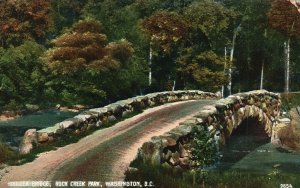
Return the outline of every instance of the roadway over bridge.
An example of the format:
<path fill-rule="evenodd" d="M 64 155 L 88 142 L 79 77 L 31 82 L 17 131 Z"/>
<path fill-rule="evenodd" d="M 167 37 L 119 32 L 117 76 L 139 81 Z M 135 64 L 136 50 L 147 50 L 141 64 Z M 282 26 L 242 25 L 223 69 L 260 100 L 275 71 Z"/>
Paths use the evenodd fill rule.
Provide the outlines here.
<path fill-rule="evenodd" d="M 216 94 L 199 91 L 178 91 L 176 92 L 163 92 L 141 96 L 126 100 L 117 102 L 102 108 L 95 109 L 91 109 L 73 119 L 67 120 L 47 129 L 49 133 L 55 130 L 59 130 L 52 135 L 57 134 L 57 139 L 64 128 L 65 133 L 73 134 L 69 129 L 76 131 L 79 128 L 85 127 L 85 122 L 90 122 L 89 118 L 93 118 L 96 111 L 99 115 L 99 121 L 93 121 L 95 125 L 101 121 L 104 125 L 104 120 L 112 119 L 112 114 L 120 114 L 119 107 L 124 105 L 125 109 L 131 108 L 126 104 L 132 105 L 138 109 L 147 104 L 153 107 L 136 116 L 125 120 L 111 127 L 99 130 L 75 143 L 59 148 L 56 150 L 40 154 L 38 158 L 32 162 L 20 166 L 10 167 L 6 169 L 8 172 L 1 180 L 0 187 L 6 187 L 9 181 L 51 180 L 55 179 L 66 180 L 72 179 L 75 180 L 103 180 L 101 181 L 115 180 L 118 176 L 122 181 L 122 177 L 129 164 L 135 157 L 138 149 L 145 141 L 150 140 L 152 136 L 157 136 L 176 127 L 180 122 L 184 121 L 199 112 L 202 107 L 209 104 L 213 104 Z M 29 130 L 25 136 L 29 136 L 25 140 L 29 141 L 31 138 L 33 142 L 42 142 L 44 138 L 44 143 L 49 142 L 49 138 L 46 142 L 45 135 L 45 130 L 37 131 L 33 130 Z M 161 106 L 154 107 L 153 106 L 165 103 L 169 103 Z M 88 118 L 87 114 L 92 115 Z M 114 171 L 118 173 L 110 173 Z M 91 111 L 95 112 L 89 113 Z"/>

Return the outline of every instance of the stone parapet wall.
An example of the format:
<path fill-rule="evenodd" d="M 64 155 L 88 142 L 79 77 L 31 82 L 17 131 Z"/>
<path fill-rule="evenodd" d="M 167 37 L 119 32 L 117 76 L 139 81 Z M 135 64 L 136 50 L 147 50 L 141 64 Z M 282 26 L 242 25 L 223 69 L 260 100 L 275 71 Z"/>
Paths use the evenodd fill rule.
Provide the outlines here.
<path fill-rule="evenodd" d="M 36 131 L 35 129 L 30 129 L 26 131 L 21 143 L 20 148 L 20 154 L 27 154 L 32 150 L 33 146 L 37 146 L 44 145 L 48 143 L 54 142 L 61 139 L 68 139 L 68 135 L 75 134 L 79 134 L 87 131 L 91 129 L 101 128 L 110 123 L 113 123 L 129 115 L 147 108 L 171 102 L 181 101 L 188 100 L 211 99 L 217 99 L 218 97 L 216 94 L 212 93 L 195 90 L 184 90 L 180 91 L 160 92 L 148 94 L 144 96 L 139 96 L 116 102 L 100 108 L 95 108 L 87 110 L 72 118 L 66 120 L 62 122 L 58 123 L 51 127 Z"/>
<path fill-rule="evenodd" d="M 195 133 L 201 131 L 207 131 L 212 139 L 219 144 L 225 144 L 226 138 L 230 137 L 231 133 L 239 126 L 244 119 L 250 118 L 256 118 L 265 129 L 266 132 L 271 138 L 273 129 L 279 121 L 280 110 L 281 104 L 280 95 L 263 90 L 258 90 L 244 93 L 239 93 L 217 101 L 214 105 L 205 106 L 199 113 L 192 118 L 182 123 L 174 129 L 160 136 L 154 137 L 148 142 L 144 143 L 142 147 L 139 149 L 138 156 L 139 159 L 144 162 L 149 162 L 155 165 L 160 165 L 160 164 L 185 168 L 189 168 L 194 166 L 193 161 L 190 160 L 191 152 L 191 143 L 194 138 Z"/>

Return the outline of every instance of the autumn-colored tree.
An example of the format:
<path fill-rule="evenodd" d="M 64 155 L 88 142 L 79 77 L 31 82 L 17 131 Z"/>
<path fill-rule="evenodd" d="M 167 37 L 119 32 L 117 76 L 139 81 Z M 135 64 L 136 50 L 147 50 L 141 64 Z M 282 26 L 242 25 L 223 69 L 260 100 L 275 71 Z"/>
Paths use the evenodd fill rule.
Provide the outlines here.
<path fill-rule="evenodd" d="M 163 63 L 154 62 L 159 65 L 159 68 L 165 72 L 157 72 L 156 79 L 162 79 L 161 82 L 170 81 L 170 78 L 173 79 L 173 85 L 172 89 L 175 88 L 176 75 L 175 74 L 175 61 L 178 48 L 183 40 L 188 34 L 189 30 L 189 26 L 183 17 L 176 13 L 172 12 L 162 11 L 158 11 L 151 16 L 147 18 L 143 21 L 142 26 L 148 35 L 150 39 L 150 43 L 149 74 L 149 85 L 151 84 L 152 64 L 153 57 L 154 55 L 157 61 L 161 61 Z M 162 56 L 163 58 L 159 60 L 159 56 Z M 166 83 L 161 83 L 162 86 Z M 172 88 L 163 88 L 166 89 L 170 89 Z M 154 74 L 155 72 L 158 70 L 154 70 Z"/>
<path fill-rule="evenodd" d="M 121 64 L 126 62 L 133 52 L 133 49 L 128 41 L 124 40 L 108 44 L 108 42 L 105 34 L 102 33 L 101 23 L 93 20 L 87 21 L 80 21 L 74 25 L 70 31 L 60 36 L 52 41 L 51 44 L 55 47 L 48 50 L 46 56 L 48 60 L 47 62 L 49 67 L 54 73 L 61 74 L 71 74 L 76 73 L 81 70 L 96 71 L 103 71 L 114 70 L 118 69 Z"/>
<path fill-rule="evenodd" d="M 283 0 L 275 0 L 271 2 L 271 7 L 268 16 L 270 25 L 275 29 L 290 37 L 300 36 L 300 14 L 297 10 L 292 4 L 287 1 Z"/>
<path fill-rule="evenodd" d="M 285 89 L 284 87 L 285 92 L 289 92 L 290 88 L 289 86 L 290 84 L 290 48 L 291 38 L 294 37 L 299 37 L 300 35 L 300 15 L 296 7 L 292 5 L 289 1 L 283 0 L 275 0 L 271 2 L 271 7 L 268 16 L 271 27 L 279 31 L 285 35 L 287 39 L 285 43 L 284 42 L 285 52 L 285 85 Z"/>
<path fill-rule="evenodd" d="M 149 35 L 152 43 L 159 46 L 164 53 L 170 53 L 172 49 L 171 50 L 172 45 L 177 43 L 187 35 L 189 30 L 189 26 L 188 24 L 183 17 L 176 13 L 172 12 L 163 11 L 159 11 L 147 18 L 143 21 L 142 25 L 145 30 Z"/>
<path fill-rule="evenodd" d="M 77 100 L 75 98 L 82 100 L 89 96 L 90 100 L 83 101 L 86 103 L 92 102 L 95 98 L 99 100 L 104 97 L 106 93 L 101 86 L 112 77 L 113 77 L 117 70 L 127 65 L 128 60 L 132 55 L 134 50 L 129 42 L 125 39 L 115 42 L 108 43 L 106 35 L 102 33 L 101 23 L 94 20 L 87 20 L 76 22 L 69 31 L 59 36 L 50 43 L 54 46 L 48 50 L 45 55 L 45 62 L 46 64 L 54 75 L 60 79 L 53 85 L 63 84 L 66 89 L 62 91 L 63 95 L 62 98 L 66 98 L 71 103 Z"/>
<path fill-rule="evenodd" d="M 50 11 L 50 0 L 32 0 L 16 1 L 10 0 L 12 1 L 0 1 L 0 34 L 1 46 L 6 47 L 10 45 L 20 45 L 25 40 L 35 40 L 41 42 L 45 40 L 44 38 L 52 22 L 49 15 Z"/>

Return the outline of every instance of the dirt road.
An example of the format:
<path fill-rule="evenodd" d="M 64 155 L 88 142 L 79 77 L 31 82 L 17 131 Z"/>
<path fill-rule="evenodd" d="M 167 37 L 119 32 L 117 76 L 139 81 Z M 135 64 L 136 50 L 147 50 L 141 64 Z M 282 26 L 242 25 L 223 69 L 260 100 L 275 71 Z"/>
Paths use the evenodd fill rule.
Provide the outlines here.
<path fill-rule="evenodd" d="M 34 161 L 20 166 L 8 167 L 8 172 L 1 180 L 0 187 L 7 187 L 7 183 L 11 181 L 17 181 L 66 180 L 70 181 L 74 180 L 119 181 L 123 179 L 124 173 L 130 162 L 134 159 L 138 149 L 142 144 L 153 136 L 160 135 L 176 127 L 181 122 L 193 116 L 205 105 L 215 102 L 203 100 L 201 101 L 191 101 L 168 104 L 146 110 L 141 114 L 121 122 L 109 128 L 99 130 L 75 143 L 68 145 L 57 150 L 43 153 Z"/>

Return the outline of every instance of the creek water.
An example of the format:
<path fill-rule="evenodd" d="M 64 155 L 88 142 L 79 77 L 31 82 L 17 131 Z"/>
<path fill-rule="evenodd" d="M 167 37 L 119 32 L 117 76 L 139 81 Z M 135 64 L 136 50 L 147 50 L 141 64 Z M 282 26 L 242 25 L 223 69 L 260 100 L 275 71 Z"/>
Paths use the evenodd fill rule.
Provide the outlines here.
<path fill-rule="evenodd" d="M 269 174 L 274 172 L 287 174 L 300 175 L 300 152 L 289 151 L 280 147 L 274 145 L 270 143 L 270 139 L 265 132 L 263 126 L 257 123 L 257 121 L 249 119 L 243 122 L 232 134 L 230 138 L 226 141 L 226 145 L 222 147 L 220 152 L 222 157 L 221 158 L 219 166 L 219 170 L 223 171 L 230 170 L 238 170 L 250 172 L 250 173 Z"/>
<path fill-rule="evenodd" d="M 34 128 L 38 130 L 41 129 L 51 126 L 68 118 L 70 118 L 74 116 L 79 113 L 73 112 L 61 111 L 51 109 L 53 110 L 47 110 L 39 112 L 37 112 L 17 118 L 18 119 L 4 121 L 0 121 L 0 142 L 5 143 L 9 145 L 14 147 L 18 147 L 22 137 L 27 129 Z"/>

